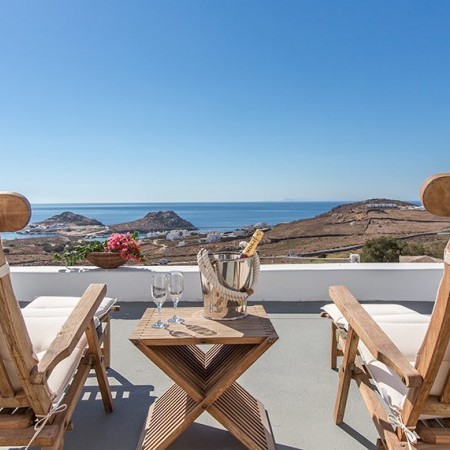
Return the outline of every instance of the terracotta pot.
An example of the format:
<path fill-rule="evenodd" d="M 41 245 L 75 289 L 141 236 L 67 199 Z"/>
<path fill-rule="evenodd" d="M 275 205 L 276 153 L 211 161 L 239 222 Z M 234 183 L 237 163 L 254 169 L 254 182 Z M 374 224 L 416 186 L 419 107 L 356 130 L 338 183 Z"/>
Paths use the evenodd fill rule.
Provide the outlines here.
<path fill-rule="evenodd" d="M 87 255 L 86 259 L 94 265 L 101 268 L 108 269 L 113 269 L 125 264 L 127 260 L 122 258 L 119 253 L 99 252 L 92 252 Z"/>

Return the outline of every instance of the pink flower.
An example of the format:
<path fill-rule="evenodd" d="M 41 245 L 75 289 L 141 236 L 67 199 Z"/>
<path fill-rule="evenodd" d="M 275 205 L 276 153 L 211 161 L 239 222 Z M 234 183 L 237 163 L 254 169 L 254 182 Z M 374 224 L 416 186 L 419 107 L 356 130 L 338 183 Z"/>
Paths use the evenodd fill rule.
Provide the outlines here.
<path fill-rule="evenodd" d="M 114 233 L 108 238 L 106 243 L 105 248 L 107 252 L 119 253 L 122 258 L 128 260 L 132 259 L 137 261 L 141 263 L 145 262 L 145 258 L 141 253 L 141 241 L 135 239 L 137 238 L 138 232 L 131 233 L 128 232 L 124 234 Z"/>

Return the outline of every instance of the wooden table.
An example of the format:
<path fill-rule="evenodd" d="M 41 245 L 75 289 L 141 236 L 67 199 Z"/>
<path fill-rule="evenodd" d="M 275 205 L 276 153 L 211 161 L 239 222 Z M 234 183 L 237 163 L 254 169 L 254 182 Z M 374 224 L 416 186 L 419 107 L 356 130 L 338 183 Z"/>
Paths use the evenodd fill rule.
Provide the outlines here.
<path fill-rule="evenodd" d="M 166 329 L 156 329 L 151 327 L 158 317 L 155 309 L 147 309 L 130 338 L 140 350 L 175 382 L 150 408 L 139 448 L 149 450 L 166 448 L 206 410 L 236 437 L 245 446 L 250 449 L 274 449 L 275 445 L 264 406 L 235 381 L 279 338 L 263 307 L 258 305 L 248 307 L 249 314 L 246 318 L 233 321 L 214 321 L 203 318 L 203 308 L 185 307 L 179 309 L 179 315 L 187 320 L 184 324 L 172 324 Z M 163 321 L 173 315 L 173 308 L 163 308 Z M 204 351 L 197 345 L 212 344 Z"/>

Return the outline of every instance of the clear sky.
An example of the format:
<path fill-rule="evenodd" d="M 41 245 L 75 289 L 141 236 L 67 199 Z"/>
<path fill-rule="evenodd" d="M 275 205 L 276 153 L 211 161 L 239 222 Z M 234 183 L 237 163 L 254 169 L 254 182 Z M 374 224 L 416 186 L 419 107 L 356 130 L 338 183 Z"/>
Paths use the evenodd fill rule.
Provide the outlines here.
<path fill-rule="evenodd" d="M 0 190 L 20 191 L 33 202 L 120 202 L 326 200 L 359 200 L 376 197 L 416 200 L 422 180 L 436 172 L 450 172 L 450 2 L 446 0 L 423 1 L 409 0 L 175 0 L 42 0 L 36 1 L 0 0 L 0 148 L 2 165 Z"/>

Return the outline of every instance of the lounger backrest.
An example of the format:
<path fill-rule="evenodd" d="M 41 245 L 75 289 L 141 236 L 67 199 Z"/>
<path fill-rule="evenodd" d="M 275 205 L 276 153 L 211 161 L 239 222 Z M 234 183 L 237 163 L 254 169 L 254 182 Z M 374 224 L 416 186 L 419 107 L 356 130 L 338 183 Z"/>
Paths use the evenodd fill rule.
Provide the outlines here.
<path fill-rule="evenodd" d="M 0 397 L 0 407 L 13 407 L 14 403 L 26 403 L 33 408 L 37 414 L 45 414 L 50 404 L 50 396 L 46 392 L 45 386 L 37 386 L 30 382 L 30 378 L 37 364 L 37 360 L 33 352 L 32 346 L 18 302 L 14 294 L 9 271 L 9 267 L 4 254 L 3 246 L 0 242 Z M 20 230 L 28 223 L 31 212 L 30 206 L 25 197 L 14 193 L 0 193 L 0 232 L 12 232 Z"/>
<path fill-rule="evenodd" d="M 444 272 L 439 286 L 435 303 L 429 326 L 416 360 L 416 367 L 424 379 L 423 383 L 416 398 L 412 398 L 412 395 L 408 395 L 404 408 L 404 416 L 409 424 L 415 423 L 422 412 L 423 407 L 430 394 L 437 395 L 442 403 L 450 403 L 450 381 L 449 377 L 450 359 L 450 240 L 444 251 Z M 426 209 L 433 214 L 450 217 L 450 174 L 439 174 L 428 179 L 424 184 L 421 191 L 422 201 Z"/>

